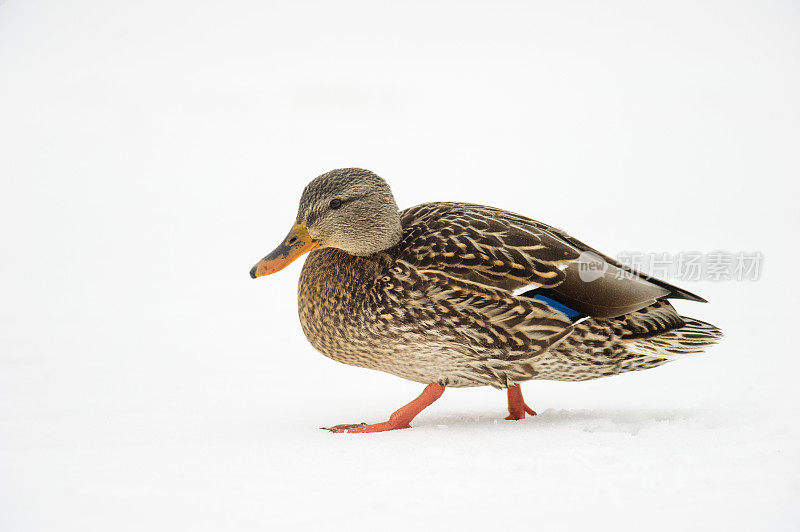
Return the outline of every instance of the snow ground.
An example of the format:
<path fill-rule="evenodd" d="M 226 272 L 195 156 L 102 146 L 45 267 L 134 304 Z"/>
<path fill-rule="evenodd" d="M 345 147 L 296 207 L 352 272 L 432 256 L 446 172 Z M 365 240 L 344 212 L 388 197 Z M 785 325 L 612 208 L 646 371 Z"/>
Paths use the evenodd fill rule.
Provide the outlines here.
<path fill-rule="evenodd" d="M 535 528 L 541 530 L 797 530 L 800 513 L 799 359 L 794 334 L 798 156 L 800 136 L 800 15 L 796 4 L 759 2 L 469 3 L 434 2 L 410 8 L 376 3 L 169 2 L 9 1 L 0 4 L 0 227 L 0 531 L 345 529 L 362 530 Z M 252 281 L 247 270 L 286 234 L 304 182 L 330 168 L 358 165 L 387 177 L 401 207 L 432 200 L 473 201 L 511 209 L 561 227 L 604 251 L 763 251 L 766 260 L 759 282 L 684 282 L 712 304 L 677 303 L 681 312 L 721 325 L 727 338 L 710 352 L 653 370 L 585 383 L 530 382 L 523 389 L 538 418 L 504 422 L 505 394 L 493 389 L 450 389 L 406 430 L 372 435 L 332 435 L 316 427 L 382 419 L 420 392 L 421 385 L 329 361 L 309 347 L 297 323 L 295 293 L 299 264 L 269 278 Z"/>

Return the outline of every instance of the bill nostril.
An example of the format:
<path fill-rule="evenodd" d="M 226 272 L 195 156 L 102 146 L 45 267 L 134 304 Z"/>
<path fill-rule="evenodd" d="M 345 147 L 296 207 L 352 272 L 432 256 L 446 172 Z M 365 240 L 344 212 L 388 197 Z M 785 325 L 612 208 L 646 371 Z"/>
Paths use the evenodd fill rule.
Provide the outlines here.
<path fill-rule="evenodd" d="M 297 237 L 292 237 L 292 238 L 288 240 L 288 244 L 293 244 L 297 241 Z"/>

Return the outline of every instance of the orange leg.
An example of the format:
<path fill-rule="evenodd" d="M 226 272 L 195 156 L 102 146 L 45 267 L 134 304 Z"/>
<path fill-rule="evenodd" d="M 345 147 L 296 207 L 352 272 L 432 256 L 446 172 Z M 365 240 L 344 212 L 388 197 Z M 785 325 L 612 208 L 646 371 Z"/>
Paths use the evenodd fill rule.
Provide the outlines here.
<path fill-rule="evenodd" d="M 517 420 L 525 418 L 525 414 L 536 415 L 536 412 L 525 404 L 521 389 L 519 384 L 515 384 L 508 387 L 508 407 L 509 415 L 504 419 L 509 420 Z"/>
<path fill-rule="evenodd" d="M 365 424 L 341 424 L 326 429 L 335 433 L 367 433 L 409 428 L 411 420 L 419 414 L 424 409 L 438 399 L 444 392 L 445 386 L 435 383 L 431 383 L 425 389 L 420 396 L 415 399 L 392 414 L 388 421 L 369 425 Z"/>

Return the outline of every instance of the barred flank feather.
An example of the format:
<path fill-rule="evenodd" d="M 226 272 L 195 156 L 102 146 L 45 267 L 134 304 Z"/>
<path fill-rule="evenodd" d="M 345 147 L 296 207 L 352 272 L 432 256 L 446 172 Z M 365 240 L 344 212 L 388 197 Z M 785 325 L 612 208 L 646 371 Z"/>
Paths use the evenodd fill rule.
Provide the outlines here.
<path fill-rule="evenodd" d="M 689 317 L 679 316 L 671 304 L 666 301 L 661 301 L 635 313 L 611 319 L 588 319 L 576 325 L 573 334 L 563 342 L 550 349 L 534 367 L 533 379 L 580 381 L 627 372 L 653 368 L 686 355 L 701 352 L 717 342 L 722 336 L 722 331 L 713 325 Z"/>
<path fill-rule="evenodd" d="M 699 353 L 720 340 L 723 335 L 721 330 L 714 325 L 688 317 L 680 316 L 686 324 L 682 327 L 650 338 L 634 341 L 628 349 L 630 351 L 645 354 L 649 356 L 668 359 L 672 359 L 688 354 Z"/>

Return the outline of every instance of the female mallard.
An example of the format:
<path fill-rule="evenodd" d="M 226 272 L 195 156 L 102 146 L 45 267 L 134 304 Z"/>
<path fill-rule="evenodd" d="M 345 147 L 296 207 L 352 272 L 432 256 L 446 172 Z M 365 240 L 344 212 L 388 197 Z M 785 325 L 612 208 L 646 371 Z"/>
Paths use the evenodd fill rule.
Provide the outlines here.
<path fill-rule="evenodd" d="M 368 425 L 338 425 L 328 429 L 334 432 L 375 432 L 409 427 L 410 420 L 444 393 L 445 386 L 461 387 L 487 385 L 508 389 L 508 420 L 536 414 L 525 404 L 518 382 L 534 379 L 580 381 L 654 367 L 687 353 L 699 352 L 719 339 L 722 331 L 710 324 L 679 315 L 667 300 L 673 298 L 704 302 L 702 298 L 657 279 L 634 272 L 554 227 L 500 209 L 465 203 L 427 203 L 399 212 L 387 182 L 370 171 L 352 168 L 331 171 L 314 179 L 303 191 L 295 224 L 279 247 L 255 265 L 249 274 L 254 278 L 279 271 L 301 255 L 313 250 L 302 269 L 298 292 L 300 323 L 311 344 L 324 355 L 342 363 L 380 370 L 428 385 L 420 396 L 391 415 L 387 422 Z"/>

